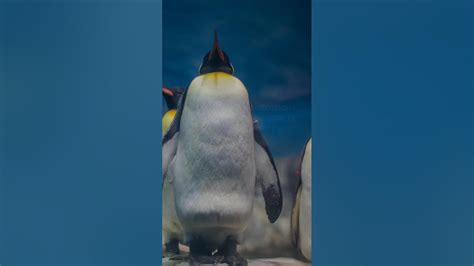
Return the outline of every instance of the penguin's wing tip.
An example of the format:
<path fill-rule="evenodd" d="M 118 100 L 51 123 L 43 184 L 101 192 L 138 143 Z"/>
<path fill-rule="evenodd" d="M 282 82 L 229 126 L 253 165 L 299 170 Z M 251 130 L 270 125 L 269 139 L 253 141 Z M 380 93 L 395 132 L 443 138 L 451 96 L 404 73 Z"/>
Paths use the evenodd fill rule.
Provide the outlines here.
<path fill-rule="evenodd" d="M 267 216 L 270 222 L 273 223 L 278 219 L 281 213 L 283 201 L 280 182 L 277 170 L 274 161 L 263 137 L 256 126 L 254 128 L 255 150 L 257 173 L 257 181 L 261 187 L 264 199 Z"/>
<path fill-rule="evenodd" d="M 268 219 L 272 224 L 276 222 L 280 215 L 282 210 L 282 201 L 281 192 L 279 192 L 277 188 L 276 189 L 273 183 L 269 187 L 263 190 L 263 193 L 265 201 L 265 207 Z"/>

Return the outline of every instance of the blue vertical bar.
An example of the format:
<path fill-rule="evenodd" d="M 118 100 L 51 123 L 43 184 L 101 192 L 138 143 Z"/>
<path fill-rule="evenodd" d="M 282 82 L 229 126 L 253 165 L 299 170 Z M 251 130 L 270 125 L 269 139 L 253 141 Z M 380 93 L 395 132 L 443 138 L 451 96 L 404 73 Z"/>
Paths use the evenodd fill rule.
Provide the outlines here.
<path fill-rule="evenodd" d="M 159 70 L 158 72 L 157 81 L 159 85 L 159 97 L 158 104 L 156 109 L 158 114 L 160 115 L 159 124 L 159 130 L 160 134 L 159 143 L 158 168 L 159 168 L 158 177 L 160 186 L 157 189 L 158 200 L 159 218 L 159 231 L 158 235 L 159 247 L 160 247 L 158 253 L 160 255 L 159 260 L 159 265 L 163 264 L 162 263 L 162 220 L 162 173 L 162 158 L 162 149 L 161 134 L 162 130 L 161 115 L 163 108 L 163 101 L 161 91 L 163 84 L 163 28 L 163 0 L 156 0 L 159 2 L 158 15 L 158 20 L 159 24 L 158 29 L 158 40 L 159 45 L 158 54 L 159 59 L 158 66 Z"/>
<path fill-rule="evenodd" d="M 6 204 L 7 206 L 5 167 L 5 114 L 4 110 L 5 106 L 5 100 L 4 89 L 6 86 L 6 80 L 5 74 L 6 70 L 5 55 L 5 49 L 1 45 L 4 41 L 4 29 L 5 31 L 4 14 L 5 10 L 1 4 L 0 7 L 0 263 L 5 262 L 6 250 Z"/>
<path fill-rule="evenodd" d="M 474 120 L 473 59 L 473 1 L 329 1 L 313 1 L 313 136 L 315 140 L 315 228 L 316 265 L 472 265 L 474 252 L 473 239 Z"/>
<path fill-rule="evenodd" d="M 161 263 L 161 89 L 162 77 L 161 1 L 109 1 L 69 1 L 64 3 L 57 1 L 1 1 L 3 37 L 0 48 L 5 58 L 0 58 L 7 84 L 2 89 L 2 114 L 5 120 L 1 125 L 3 176 L 0 191 L 2 200 L 7 196 L 6 215 L 0 218 L 7 226 L 6 236 L 2 234 L 2 239 L 6 241 L 6 252 L 2 248 L 2 265 L 156 265 Z"/>

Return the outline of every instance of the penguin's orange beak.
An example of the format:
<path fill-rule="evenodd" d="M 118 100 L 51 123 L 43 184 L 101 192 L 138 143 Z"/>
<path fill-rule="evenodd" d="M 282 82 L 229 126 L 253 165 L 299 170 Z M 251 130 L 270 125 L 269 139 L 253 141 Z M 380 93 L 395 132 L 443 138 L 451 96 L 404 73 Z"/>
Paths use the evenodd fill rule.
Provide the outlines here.
<path fill-rule="evenodd" d="M 165 95 L 174 96 L 173 92 L 169 89 L 165 87 L 164 88 L 163 86 L 162 91 Z"/>
<path fill-rule="evenodd" d="M 209 52 L 208 60 L 211 60 L 216 54 L 223 62 L 225 59 L 224 55 L 219 45 L 217 35 L 217 31 L 214 31 L 214 40 L 213 47 L 210 53 Z"/>

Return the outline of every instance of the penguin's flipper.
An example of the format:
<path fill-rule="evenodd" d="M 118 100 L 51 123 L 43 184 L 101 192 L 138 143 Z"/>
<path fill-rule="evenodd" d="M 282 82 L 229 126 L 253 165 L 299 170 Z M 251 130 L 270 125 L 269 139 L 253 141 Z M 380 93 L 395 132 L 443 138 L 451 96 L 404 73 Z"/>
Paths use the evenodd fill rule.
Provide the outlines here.
<path fill-rule="evenodd" d="M 168 131 L 163 138 L 162 143 L 162 171 L 163 185 L 169 165 L 176 153 L 180 126 L 180 122 L 184 106 L 185 100 L 187 93 L 187 89 L 179 101 L 177 111 L 172 123 Z"/>
<path fill-rule="evenodd" d="M 270 222 L 273 223 L 278 219 L 282 209 L 282 195 L 279 177 L 273 158 L 265 141 L 261 133 L 255 124 L 254 125 L 255 152 L 256 160 L 256 172 L 257 184 L 260 184 L 264 199 L 267 216 Z"/>
<path fill-rule="evenodd" d="M 296 247 L 298 247 L 299 233 L 299 217 L 300 207 L 301 187 L 301 179 L 300 181 L 297 188 L 297 192 L 295 197 L 291 214 L 291 225 L 290 229 L 292 240 L 292 244 Z"/>

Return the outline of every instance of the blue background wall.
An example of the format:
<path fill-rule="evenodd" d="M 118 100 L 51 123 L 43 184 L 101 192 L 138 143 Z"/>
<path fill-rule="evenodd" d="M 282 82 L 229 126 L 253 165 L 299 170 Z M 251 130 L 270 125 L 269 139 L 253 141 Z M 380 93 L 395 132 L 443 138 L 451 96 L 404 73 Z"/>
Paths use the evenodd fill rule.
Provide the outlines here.
<path fill-rule="evenodd" d="M 103 1 L 98 4 L 79 2 L 65 4 L 53 1 L 37 3 L 2 4 L 2 24 L 1 62 L 6 78 L 1 96 L 4 121 L 1 126 L 4 163 L 1 196 L 7 199 L 6 209 L 0 218 L 7 225 L 0 238 L 7 241 L 0 264 L 5 265 L 28 264 L 86 265 L 90 264 L 135 265 L 146 263 L 158 264 L 161 260 L 161 207 L 160 203 L 161 107 L 161 3 L 152 1 L 135 3 Z"/>
<path fill-rule="evenodd" d="M 473 3 L 469 1 L 366 1 L 321 1 L 313 5 L 313 126 L 315 142 L 315 252 L 317 265 L 470 265 L 474 262 L 473 233 L 474 120 L 473 113 Z M 1 3 L 0 7 L 1 51 L 1 128 L 0 261 L 1 265 L 30 264 L 42 265 L 86 264 L 158 264 L 160 260 L 160 151 L 161 75 L 160 3 L 151 1 L 113 3 L 105 1 L 100 4 Z"/>
<path fill-rule="evenodd" d="M 317 1 L 313 8 L 313 37 L 315 78 L 313 120 L 316 160 L 315 193 L 317 265 L 468 265 L 474 263 L 473 233 L 474 123 L 473 100 L 473 2 L 469 1 Z"/>

